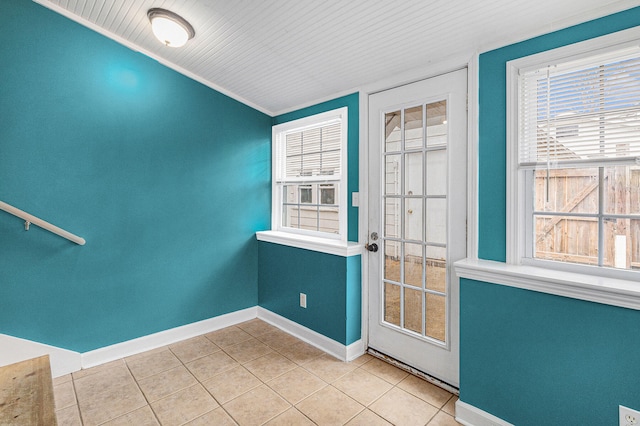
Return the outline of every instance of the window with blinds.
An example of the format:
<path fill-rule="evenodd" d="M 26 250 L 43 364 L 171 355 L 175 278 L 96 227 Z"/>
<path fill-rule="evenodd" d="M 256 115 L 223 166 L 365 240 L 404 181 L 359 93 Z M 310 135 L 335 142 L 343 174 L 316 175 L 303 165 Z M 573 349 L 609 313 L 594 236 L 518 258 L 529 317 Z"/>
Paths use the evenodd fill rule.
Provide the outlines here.
<path fill-rule="evenodd" d="M 605 53 L 584 54 L 578 59 L 566 59 L 517 70 L 517 153 L 518 187 L 524 190 L 524 202 L 518 207 L 524 226 L 524 258 L 560 263 L 611 268 L 628 271 L 640 269 L 640 47 L 608 48 Z"/>
<path fill-rule="evenodd" d="M 328 176 L 340 176 L 341 142 L 341 129 L 340 122 L 334 122 L 315 128 L 300 131 L 296 131 L 286 134 L 284 181 L 288 178 L 310 177 L 321 178 Z"/>
<path fill-rule="evenodd" d="M 551 65 L 520 74 L 519 127 L 519 167 L 546 167 L 553 168 L 609 164 L 635 164 L 640 158 L 640 51 L 627 49 L 576 61 Z"/>
<path fill-rule="evenodd" d="M 346 225 L 346 183 L 344 182 L 346 158 L 346 107 L 280 125 L 273 127 L 274 150 L 273 229 L 343 239 Z"/>

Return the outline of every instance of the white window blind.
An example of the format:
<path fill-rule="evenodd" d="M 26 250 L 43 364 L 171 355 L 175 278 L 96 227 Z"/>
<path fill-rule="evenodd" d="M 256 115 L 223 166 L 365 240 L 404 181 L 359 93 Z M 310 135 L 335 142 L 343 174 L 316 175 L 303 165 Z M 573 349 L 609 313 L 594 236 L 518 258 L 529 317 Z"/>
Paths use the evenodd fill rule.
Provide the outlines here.
<path fill-rule="evenodd" d="M 286 133 L 285 138 L 284 151 L 280 153 L 280 169 L 278 175 L 278 182 L 293 182 L 302 180 L 307 181 L 339 180 L 341 175 L 341 121 L 331 121 L 316 127 Z"/>
<path fill-rule="evenodd" d="M 519 117 L 518 160 L 520 168 L 558 168 L 640 163 L 640 49 L 625 49 L 583 59 L 520 72 L 519 79 Z"/>

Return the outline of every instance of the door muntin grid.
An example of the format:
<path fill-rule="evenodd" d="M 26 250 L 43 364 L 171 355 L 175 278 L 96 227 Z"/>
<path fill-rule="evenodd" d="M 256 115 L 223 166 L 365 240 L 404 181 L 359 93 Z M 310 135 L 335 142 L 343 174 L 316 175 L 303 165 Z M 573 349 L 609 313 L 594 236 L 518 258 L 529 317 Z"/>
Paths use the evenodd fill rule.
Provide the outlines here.
<path fill-rule="evenodd" d="M 383 218 L 382 252 L 384 257 L 380 290 L 381 296 L 381 324 L 440 346 L 448 346 L 448 310 L 447 237 L 447 147 L 448 143 L 447 98 L 415 105 L 407 106 L 384 113 L 382 161 L 383 165 L 383 192 L 382 196 Z"/>

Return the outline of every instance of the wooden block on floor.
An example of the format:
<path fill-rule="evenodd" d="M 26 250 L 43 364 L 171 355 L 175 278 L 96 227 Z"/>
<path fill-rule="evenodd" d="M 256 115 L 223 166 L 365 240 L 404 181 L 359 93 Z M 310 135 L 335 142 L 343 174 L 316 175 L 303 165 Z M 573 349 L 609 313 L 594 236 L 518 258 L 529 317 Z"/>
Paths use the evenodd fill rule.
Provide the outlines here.
<path fill-rule="evenodd" d="M 5 366 L 0 368 L 0 425 L 6 425 L 53 426 L 57 425 L 51 373 L 49 359 L 49 355 L 40 357 Z"/>

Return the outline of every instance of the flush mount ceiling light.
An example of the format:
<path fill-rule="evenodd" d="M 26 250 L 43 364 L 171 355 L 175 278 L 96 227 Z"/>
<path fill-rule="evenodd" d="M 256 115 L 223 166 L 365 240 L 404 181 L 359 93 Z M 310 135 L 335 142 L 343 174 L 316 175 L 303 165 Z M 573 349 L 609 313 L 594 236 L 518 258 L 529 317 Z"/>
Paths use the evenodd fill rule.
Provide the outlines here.
<path fill-rule="evenodd" d="M 165 45 L 171 47 L 182 47 L 187 41 L 195 36 L 195 31 L 189 22 L 180 16 L 170 11 L 159 8 L 152 8 L 146 13 L 151 23 L 154 35 Z"/>

